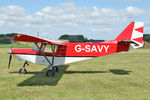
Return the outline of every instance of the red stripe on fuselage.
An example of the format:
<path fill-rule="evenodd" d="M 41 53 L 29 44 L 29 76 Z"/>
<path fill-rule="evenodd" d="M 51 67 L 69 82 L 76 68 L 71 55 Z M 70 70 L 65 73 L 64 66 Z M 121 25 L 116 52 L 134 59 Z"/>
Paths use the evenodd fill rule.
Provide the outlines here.
<path fill-rule="evenodd" d="M 121 47 L 120 45 L 118 49 L 118 42 L 103 42 L 101 43 L 65 43 L 64 42 L 65 46 L 59 45 L 57 48 L 57 52 L 56 50 L 55 56 L 59 56 L 59 57 L 63 56 L 63 57 L 65 56 L 70 57 L 68 56 L 73 57 L 71 56 L 76 57 L 95 57 L 107 55 L 122 51 L 124 51 L 128 50 L 128 46 L 126 46 L 124 50 L 120 49 L 120 46 L 122 49 L 123 43 Z M 22 54 L 43 55 L 39 52 L 37 52 L 31 49 L 12 49 L 11 53 L 14 54 Z M 54 55 L 50 52 L 49 53 L 45 53 L 45 55 L 50 56 Z M 121 50 L 116 50 L 119 49 Z"/>
<path fill-rule="evenodd" d="M 19 48 L 17 49 L 12 49 L 11 52 L 13 54 L 34 54 L 32 55 L 40 54 L 31 49 L 24 49 L 20 48 L 22 49 Z"/>
<path fill-rule="evenodd" d="M 66 54 L 64 55 L 69 56 L 90 56 L 94 57 L 93 56 L 97 57 L 98 56 L 102 56 L 114 53 L 116 53 L 117 45 L 117 43 L 67 43 L 65 44 L 66 46 Z"/>

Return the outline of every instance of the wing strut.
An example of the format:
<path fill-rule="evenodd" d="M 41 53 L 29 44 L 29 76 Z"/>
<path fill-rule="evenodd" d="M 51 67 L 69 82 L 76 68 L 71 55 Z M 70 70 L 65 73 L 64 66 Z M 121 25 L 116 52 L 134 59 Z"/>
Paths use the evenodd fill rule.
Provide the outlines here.
<path fill-rule="evenodd" d="M 52 68 L 53 66 L 53 65 L 44 53 L 37 44 L 36 42 L 35 44 L 38 48 L 47 61 L 50 65 Z"/>
<path fill-rule="evenodd" d="M 53 75 L 55 74 L 53 73 L 58 72 L 58 67 L 57 66 L 53 66 L 54 64 L 55 53 L 56 45 L 55 44 L 51 45 L 52 53 L 53 53 L 52 57 L 52 61 L 50 61 L 44 53 L 37 44 L 37 43 L 34 44 L 37 46 L 41 53 L 45 58 L 49 64 L 49 68 L 51 68 L 47 71 L 46 75 L 49 77 L 55 76 Z"/>
<path fill-rule="evenodd" d="M 53 53 L 52 60 L 52 66 L 54 64 L 54 60 L 55 54 L 56 45 L 52 45 L 51 48 Z"/>

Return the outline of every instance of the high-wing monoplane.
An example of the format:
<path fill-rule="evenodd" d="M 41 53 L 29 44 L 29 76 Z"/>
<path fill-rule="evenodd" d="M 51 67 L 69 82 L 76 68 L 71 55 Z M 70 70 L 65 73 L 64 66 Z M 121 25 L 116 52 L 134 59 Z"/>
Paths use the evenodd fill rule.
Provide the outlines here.
<path fill-rule="evenodd" d="M 49 66 L 49 70 L 45 74 L 49 77 L 54 76 L 55 72 L 58 72 L 58 67 L 56 66 L 60 65 L 75 62 L 79 61 L 107 55 L 116 53 L 124 51 L 127 51 L 131 49 L 135 49 L 143 46 L 143 30 L 144 26 L 143 22 L 131 22 L 120 34 L 118 37 L 113 40 L 106 41 L 98 43 L 87 42 L 83 43 L 77 43 L 63 42 L 59 40 L 49 40 L 33 36 L 23 34 L 19 34 L 13 37 L 14 41 L 28 42 L 32 42 L 35 44 L 33 48 L 31 49 L 12 49 L 9 51 L 10 55 L 8 67 L 9 69 L 11 63 L 12 55 L 15 55 L 19 60 L 24 61 L 24 65 L 23 66 L 19 71 L 20 74 L 26 74 L 27 72 L 25 66 L 28 65 L 28 62 L 36 64 L 39 64 Z"/>

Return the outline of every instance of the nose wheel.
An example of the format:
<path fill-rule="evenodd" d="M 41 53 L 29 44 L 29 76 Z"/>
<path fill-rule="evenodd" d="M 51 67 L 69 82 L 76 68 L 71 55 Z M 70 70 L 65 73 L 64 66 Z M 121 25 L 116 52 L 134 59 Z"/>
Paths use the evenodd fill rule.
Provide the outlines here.
<path fill-rule="evenodd" d="M 26 62 L 28 61 L 24 62 L 24 64 L 22 68 L 20 69 L 19 70 L 19 74 L 27 74 L 27 69 L 26 71 L 25 65 L 29 65 L 28 66 L 30 65 Z"/>
<path fill-rule="evenodd" d="M 28 71 L 24 68 L 20 68 L 22 69 L 19 69 L 19 74 L 26 74 L 27 72 Z"/>
<path fill-rule="evenodd" d="M 54 66 L 52 69 L 51 71 L 51 69 L 46 72 L 46 76 L 49 77 L 53 77 L 54 76 L 56 72 L 60 71 L 59 70 L 57 66 Z"/>

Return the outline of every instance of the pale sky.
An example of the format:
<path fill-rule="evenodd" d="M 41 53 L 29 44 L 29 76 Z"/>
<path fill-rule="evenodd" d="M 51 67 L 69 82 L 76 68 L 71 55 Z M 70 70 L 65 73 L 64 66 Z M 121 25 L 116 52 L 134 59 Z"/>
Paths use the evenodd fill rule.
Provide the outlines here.
<path fill-rule="evenodd" d="M 36 36 L 38 31 L 39 32 L 41 37 L 52 39 L 56 39 L 61 35 L 65 34 L 76 35 L 81 34 L 85 36 L 90 39 L 100 39 L 109 40 L 113 39 L 118 35 L 119 35 L 122 30 L 132 21 L 140 21 L 144 22 L 144 34 L 150 34 L 150 0 L 0 0 L 0 34 L 7 33 L 11 33 L 13 32 L 33 35 Z"/>

